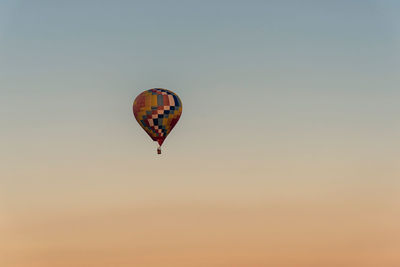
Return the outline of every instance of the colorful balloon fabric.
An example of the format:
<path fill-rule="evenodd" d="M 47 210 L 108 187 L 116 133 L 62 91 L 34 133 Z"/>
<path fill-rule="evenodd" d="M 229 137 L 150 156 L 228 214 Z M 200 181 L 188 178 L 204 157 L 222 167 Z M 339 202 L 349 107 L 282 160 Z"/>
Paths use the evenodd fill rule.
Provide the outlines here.
<path fill-rule="evenodd" d="M 178 122 L 182 112 L 182 103 L 178 96 L 173 92 L 169 90 L 160 88 L 154 88 L 143 92 L 136 97 L 133 104 L 133 112 L 136 119 L 142 128 L 146 131 L 149 136 L 161 146 L 168 135 Z M 161 153 L 160 147 L 157 153 Z"/>

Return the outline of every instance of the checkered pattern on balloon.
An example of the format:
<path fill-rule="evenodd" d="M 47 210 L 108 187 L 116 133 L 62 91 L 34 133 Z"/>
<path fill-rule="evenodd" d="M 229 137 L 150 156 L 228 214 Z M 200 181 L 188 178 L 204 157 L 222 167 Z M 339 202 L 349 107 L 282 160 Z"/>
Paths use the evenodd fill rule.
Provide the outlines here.
<path fill-rule="evenodd" d="M 137 121 L 140 125 L 154 141 L 157 141 L 160 147 L 158 149 L 158 153 L 161 153 L 161 146 L 168 135 L 178 122 L 182 112 L 182 103 L 178 96 L 173 92 L 169 90 L 161 88 L 154 88 L 143 92 L 136 97 L 133 104 L 133 112 Z"/>

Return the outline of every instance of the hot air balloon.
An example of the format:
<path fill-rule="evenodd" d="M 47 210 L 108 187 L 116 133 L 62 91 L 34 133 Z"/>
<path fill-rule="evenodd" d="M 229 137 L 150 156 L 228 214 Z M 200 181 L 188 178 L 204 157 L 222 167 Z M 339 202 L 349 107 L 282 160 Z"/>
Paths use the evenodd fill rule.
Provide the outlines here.
<path fill-rule="evenodd" d="M 157 150 L 157 154 L 161 154 L 161 147 L 167 136 L 175 126 L 180 118 L 182 111 L 182 103 L 178 96 L 173 92 L 169 90 L 161 88 L 153 88 L 143 92 L 137 96 L 133 103 L 133 112 L 136 119 L 139 124 L 147 133 L 152 139 L 154 141 L 158 142 L 159 146 Z"/>

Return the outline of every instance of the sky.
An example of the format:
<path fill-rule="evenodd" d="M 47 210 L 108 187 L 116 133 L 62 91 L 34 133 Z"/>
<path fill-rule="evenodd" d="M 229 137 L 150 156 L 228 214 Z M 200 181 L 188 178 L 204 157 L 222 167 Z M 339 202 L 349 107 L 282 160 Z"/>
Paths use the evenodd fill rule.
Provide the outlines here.
<path fill-rule="evenodd" d="M 370 1 L 288 1 L 169 1 L 90 1 L 0 0 L 0 266 L 5 267 L 122 266 L 167 267 L 321 267 L 396 267 L 400 265 L 400 181 L 400 89 L 400 3 L 394 0 Z M 183 103 L 182 117 L 163 145 L 163 155 L 156 155 L 156 146 L 136 122 L 132 113 L 132 102 L 140 92 L 155 87 L 167 88 L 178 94 Z"/>

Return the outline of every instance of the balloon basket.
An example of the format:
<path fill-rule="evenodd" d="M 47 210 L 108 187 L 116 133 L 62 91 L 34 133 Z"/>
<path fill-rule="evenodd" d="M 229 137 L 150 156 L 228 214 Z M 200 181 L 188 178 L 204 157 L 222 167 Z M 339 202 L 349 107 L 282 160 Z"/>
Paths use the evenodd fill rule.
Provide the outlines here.
<path fill-rule="evenodd" d="M 157 154 L 161 154 L 161 148 L 160 146 L 157 150 Z"/>

